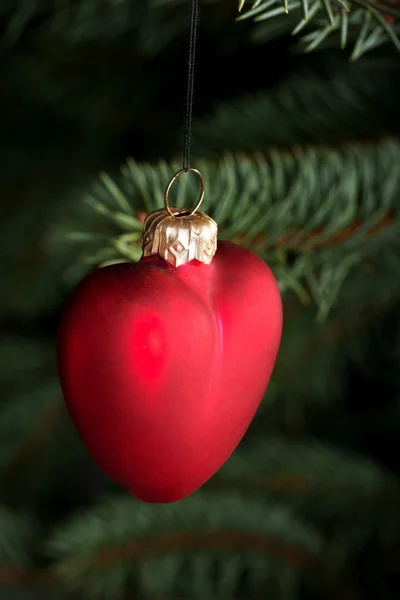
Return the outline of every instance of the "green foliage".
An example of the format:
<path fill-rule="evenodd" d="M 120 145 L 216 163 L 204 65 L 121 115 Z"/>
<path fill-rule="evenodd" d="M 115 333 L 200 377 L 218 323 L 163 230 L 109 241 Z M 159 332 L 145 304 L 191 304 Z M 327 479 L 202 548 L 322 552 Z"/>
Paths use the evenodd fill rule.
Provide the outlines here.
<path fill-rule="evenodd" d="M 304 51 L 309 52 L 319 48 L 329 38 L 334 38 L 336 45 L 339 40 L 341 49 L 346 48 L 348 41 L 354 42 L 354 46 L 351 56 L 351 60 L 356 60 L 368 51 L 376 48 L 390 40 L 398 52 L 400 48 L 400 42 L 398 35 L 400 28 L 396 21 L 393 25 L 393 17 L 399 19 L 400 11 L 394 8 L 387 2 L 378 3 L 366 0 L 352 0 L 348 2 L 341 0 L 317 0 L 313 3 L 306 0 L 300 0 L 289 3 L 288 0 L 256 0 L 251 9 L 243 14 L 238 20 L 251 18 L 256 22 L 263 22 L 280 16 L 282 23 L 278 24 L 278 31 L 283 32 L 292 29 L 292 35 L 296 35 L 301 31 L 311 29 L 310 24 L 314 26 L 311 31 L 301 38 Z M 270 37 L 275 28 L 268 26 L 256 32 L 255 37 L 259 39 Z M 284 24 L 283 20 L 285 13 L 291 16 Z M 240 0 L 239 9 L 243 8 L 246 0 Z M 302 19 L 298 20 L 301 13 Z"/>
<path fill-rule="evenodd" d="M 264 492 L 281 498 L 290 497 L 296 507 L 307 512 L 307 517 L 316 522 L 323 520 L 329 514 L 346 521 L 350 517 L 355 520 L 357 512 L 364 520 L 365 527 L 372 529 L 383 526 L 389 531 L 389 523 L 395 524 L 399 519 L 388 510 L 394 510 L 399 501 L 400 487 L 396 478 L 387 470 L 372 460 L 353 451 L 309 438 L 291 441 L 283 437 L 271 436 L 267 439 L 258 439 L 254 435 L 251 442 L 238 450 L 229 460 L 210 483 L 213 488 L 224 487 L 251 492 Z M 386 512 L 387 524 L 383 524 L 379 512 L 379 507 Z M 376 510 L 375 516 L 370 513 L 373 506 Z M 343 510 L 349 513 L 344 515 Z"/>
<path fill-rule="evenodd" d="M 133 113 L 138 124 L 156 121 L 157 135 L 151 129 L 135 126 L 132 134 L 135 140 L 134 157 L 155 153 L 169 160 L 176 156 L 181 143 L 180 114 L 165 128 L 171 117 L 161 83 L 163 76 L 157 75 L 157 86 L 153 77 L 141 77 L 140 72 L 147 73 L 151 65 L 141 59 L 132 92 L 131 60 L 138 61 L 135 52 L 123 60 L 112 44 L 108 51 L 54 49 L 49 43 L 48 51 L 42 45 L 39 52 L 17 54 L 3 63 L 2 84 L 17 108 L 9 111 L 4 138 L 10 137 L 12 152 L 5 148 L 1 159 L 4 168 L 0 185 L 2 197 L 7 200 L 0 240 L 0 275 L 7 293 L 0 295 L 0 314 L 26 318 L 47 315 L 56 310 L 69 288 L 87 271 L 88 265 L 79 266 L 72 248 L 64 245 L 57 250 L 51 240 L 58 220 L 75 229 L 77 223 L 64 221 L 70 205 L 82 196 L 82 188 L 89 187 L 94 173 L 121 161 L 111 157 L 126 126 L 129 130 Z M 195 156 L 216 160 L 228 151 L 253 153 L 254 149 L 267 150 L 272 146 L 292 146 L 296 144 L 332 144 L 370 135 L 379 136 L 400 127 L 398 112 L 400 71 L 396 60 L 383 57 L 372 59 L 367 58 L 350 65 L 344 60 L 330 55 L 326 61 L 316 62 L 314 58 L 291 70 L 268 90 L 264 75 L 260 83 L 263 91 L 253 95 L 243 94 L 219 104 L 217 94 L 210 90 L 210 108 L 195 120 Z M 117 228 L 106 225 L 103 219 L 104 239 L 118 234 Z M 149 98 L 164 97 L 155 115 Z M 94 216 L 87 213 L 84 220 L 91 229 Z M 122 62 L 121 69 L 115 69 L 113 64 Z M 69 269 L 69 279 L 64 279 L 65 269 Z M 169 173 L 161 183 L 164 190 Z M 111 249 L 111 261 L 116 253 Z M 216 35 L 211 29 L 207 35 Z M 225 45 L 222 39 L 221 52 Z"/>
<path fill-rule="evenodd" d="M 236 241 L 250 247 L 267 260 L 277 276 L 282 292 L 293 291 L 307 304 L 311 298 L 317 303 L 320 318 L 325 319 L 337 299 L 343 283 L 355 267 L 368 260 L 373 262 L 377 254 L 384 263 L 399 239 L 397 220 L 387 222 L 381 231 L 375 231 L 391 210 L 395 211 L 400 181 L 400 175 L 396 166 L 400 157 L 400 147 L 397 141 L 388 140 L 375 145 L 351 145 L 340 150 L 312 149 L 289 152 L 269 151 L 264 155 L 228 155 L 217 161 L 199 161 L 197 165 L 208 184 L 204 208 L 219 224 L 220 238 Z M 83 198 L 94 211 L 91 217 L 78 207 L 79 230 L 63 221 L 64 232 L 58 232 L 55 239 L 72 241 L 85 264 L 109 264 L 123 260 L 138 260 L 141 254 L 140 247 L 141 225 L 136 216 L 140 211 L 150 212 L 163 205 L 164 187 L 179 165 L 161 162 L 157 165 L 141 164 L 129 160 L 115 182 L 106 175 Z M 195 178 L 186 176 L 177 185 L 176 206 L 191 206 L 197 193 Z M 336 235 L 337 243 L 329 243 Z"/>
<path fill-rule="evenodd" d="M 256 492 L 263 491 L 265 496 L 287 503 L 298 517 L 311 524 L 330 541 L 325 547 L 324 562 L 337 570 L 336 578 L 344 574 L 340 572 L 348 559 L 357 560 L 372 539 L 376 539 L 381 553 L 386 553 L 397 547 L 400 524 L 397 508 L 400 500 L 400 488 L 398 480 L 394 476 L 372 460 L 343 448 L 309 439 L 291 442 L 284 438 L 272 438 L 265 440 L 253 439 L 244 450 L 239 450 L 212 481 L 211 486 L 235 490 L 239 489 Z"/>
<path fill-rule="evenodd" d="M 37 35 L 56 36 L 76 44 L 93 40 L 111 40 L 129 34 L 137 34 L 138 47 L 144 52 L 153 54 L 162 50 L 174 37 L 185 29 L 187 17 L 182 0 L 151 0 L 145 3 L 134 0 L 80 0 L 76 2 L 45 0 L 38 1 L 8 0 L 0 6 L 0 14 L 6 19 L 5 39 L 8 43 L 16 41 L 27 30 L 33 30 Z M 387 2 L 382 4 L 367 0 L 319 0 L 312 2 L 301 0 L 290 2 L 286 0 L 258 0 L 238 20 L 251 18 L 264 25 L 255 30 L 254 40 L 266 39 L 292 30 L 293 34 L 308 30 L 301 40 L 306 52 L 312 51 L 328 40 L 344 49 L 350 40 L 353 44 L 352 61 L 390 40 L 398 51 L 400 42 L 397 36 L 400 30 L 397 23 L 389 19 L 399 18 L 400 12 Z M 239 0 L 239 11 L 244 8 L 245 0 Z M 150 24 L 149 11 L 152 17 Z"/>
<path fill-rule="evenodd" d="M 400 62 L 373 61 L 366 56 L 360 63 L 349 63 L 339 60 L 328 61 L 328 66 L 315 65 L 300 67 L 289 74 L 269 90 L 245 96 L 219 104 L 210 116 L 197 120 L 195 129 L 196 149 L 200 156 L 216 158 L 228 148 L 232 151 L 252 152 L 255 148 L 262 150 L 273 145 L 290 147 L 295 139 L 297 144 L 320 144 L 322 140 L 327 145 L 373 135 L 379 136 L 398 126 L 395 114 L 399 101 L 395 86 L 400 74 Z M 378 96 L 376 85 L 381 90 Z M 378 106 L 382 107 L 381 111 L 376 110 Z"/>
<path fill-rule="evenodd" d="M 386 553 L 396 546 L 400 524 L 397 509 L 400 498 L 400 489 L 396 479 L 372 461 L 346 451 L 310 440 L 290 443 L 285 439 L 271 438 L 252 442 L 237 452 L 201 492 L 178 503 L 164 506 L 146 505 L 124 496 L 111 497 L 63 524 L 53 535 L 48 544 L 48 553 L 53 559 L 55 572 L 69 589 L 81 590 L 94 597 L 119 598 L 129 582 L 140 596 L 159 595 L 170 597 L 208 598 L 259 597 L 268 589 L 280 598 L 292 597 L 299 583 L 299 577 L 316 579 L 315 570 L 319 570 L 320 583 L 334 585 L 335 579 L 347 576 L 343 568 L 350 555 L 355 561 L 372 538 L 377 539 L 380 553 Z"/>
<path fill-rule="evenodd" d="M 259 597 L 256 592 L 268 584 L 284 597 L 287 584 L 287 571 L 291 570 L 291 589 L 295 587 L 300 575 L 293 566 L 312 566 L 321 547 L 321 540 L 313 528 L 297 520 L 288 509 L 272 504 L 259 502 L 234 493 L 213 495 L 199 493 L 178 503 L 164 506 L 146 505 L 126 497 L 111 498 L 83 514 L 75 517 L 56 532 L 49 544 L 49 552 L 57 561 L 55 569 L 58 575 L 71 589 L 81 589 L 95 597 L 119 598 L 130 577 L 139 594 L 160 594 L 173 597 L 208 598 L 232 598 L 243 584 L 242 577 L 245 572 L 248 597 Z"/>
<path fill-rule="evenodd" d="M 371 11 L 372 3 L 351 2 L 351 13 L 334 0 L 309 5 L 306 21 L 307 0 L 289 5 L 288 16 L 277 3 L 261 2 L 245 17 L 278 15 L 258 22 L 234 23 L 235 7 L 230 0 L 202 2 L 197 69 L 195 141 L 196 162 L 207 181 L 205 208 L 220 223 L 221 239 L 231 239 L 258 252 L 274 269 L 284 295 L 285 331 L 272 381 L 257 417 L 236 453 L 202 490 L 174 506 L 144 505 L 122 493 L 96 468 L 72 427 L 57 380 L 54 335 L 62 300 L 89 270 L 114 261 L 139 259 L 143 214 L 162 206 L 165 186 L 179 165 L 176 159 L 181 143 L 180 94 L 188 29 L 187 3 L 180 0 L 4 0 L 0 4 L 2 45 L 0 52 L 2 101 L 4 105 L 1 192 L 2 200 L 0 319 L 5 328 L 0 345 L 0 586 L 35 588 L 40 598 L 44 589 L 73 590 L 78 598 L 213 600 L 254 598 L 348 600 L 373 598 L 398 600 L 390 580 L 398 571 L 400 529 L 398 461 L 399 401 L 399 214 L 399 61 L 388 42 L 399 22 L 388 23 L 380 16 L 395 14 L 393 6 Z M 184 176 L 171 190 L 179 205 L 193 205 L 198 193 L 197 180 Z M 353 46 L 353 59 L 375 50 L 355 63 L 335 50 L 346 41 Z M 305 38 L 299 46 L 284 36 L 295 28 Z M 306 55 L 295 54 L 304 46 L 328 51 Z M 361 372 L 365 388 L 352 381 L 353 371 Z M 134 156 L 117 173 L 117 166 L 129 152 Z M 111 173 L 92 181 L 99 170 Z"/>
<path fill-rule="evenodd" d="M 4 42 L 14 43 L 29 30 L 37 36 L 58 37 L 69 43 L 80 44 L 92 41 L 111 41 L 129 34 L 137 36 L 137 45 L 144 52 L 152 54 L 161 51 L 175 35 L 187 27 L 187 14 L 182 8 L 182 0 L 152 0 L 145 2 L 134 0 L 80 0 L 76 1 L 64 0 L 9 0 L 1 3 L 0 14 L 5 20 Z"/>

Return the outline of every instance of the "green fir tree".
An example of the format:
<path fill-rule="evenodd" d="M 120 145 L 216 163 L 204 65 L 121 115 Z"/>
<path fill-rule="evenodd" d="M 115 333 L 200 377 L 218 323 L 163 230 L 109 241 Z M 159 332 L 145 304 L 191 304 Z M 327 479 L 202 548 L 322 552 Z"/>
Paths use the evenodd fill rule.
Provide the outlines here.
<path fill-rule="evenodd" d="M 224 467 L 198 493 L 170 506 L 141 504 L 109 480 L 92 461 L 70 421 L 59 386 L 55 357 L 56 332 L 61 310 L 75 285 L 91 270 L 114 262 L 139 260 L 143 216 L 162 205 L 164 188 L 180 164 L 189 16 L 189 0 L 1 0 L 0 9 L 1 200 L 0 389 L 0 598 L 6 600 L 264 600 L 398 600 L 400 592 L 400 462 L 398 456 L 400 425 L 400 62 L 399 58 L 400 6 L 398 0 L 259 0 L 238 5 L 232 0 L 200 0 L 193 162 L 208 182 L 204 210 L 219 222 L 220 237 L 247 246 L 267 261 L 278 279 L 284 302 L 284 334 L 275 371 L 261 408 L 242 443 Z M 180 205 L 191 203 L 197 182 L 185 177 L 177 187 Z"/>

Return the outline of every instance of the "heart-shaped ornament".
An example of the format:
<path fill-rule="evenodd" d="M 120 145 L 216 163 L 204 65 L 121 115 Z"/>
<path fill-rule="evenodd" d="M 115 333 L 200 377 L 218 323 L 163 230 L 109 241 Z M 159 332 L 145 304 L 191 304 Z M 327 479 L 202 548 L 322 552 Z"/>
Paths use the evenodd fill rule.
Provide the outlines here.
<path fill-rule="evenodd" d="M 276 360 L 282 329 L 282 306 L 278 286 L 272 273 L 265 263 L 249 250 L 229 242 L 220 243 L 210 265 L 194 259 L 176 268 L 158 256 L 146 256 L 137 263 L 127 263 L 105 267 L 88 276 L 75 291 L 63 316 L 59 331 L 58 350 L 59 375 L 66 402 L 75 425 L 87 448 L 97 463 L 112 479 L 143 501 L 166 503 L 182 499 L 197 490 L 224 464 L 241 440 L 253 418 L 266 389 Z M 174 243 L 175 258 L 182 253 L 182 247 Z"/>

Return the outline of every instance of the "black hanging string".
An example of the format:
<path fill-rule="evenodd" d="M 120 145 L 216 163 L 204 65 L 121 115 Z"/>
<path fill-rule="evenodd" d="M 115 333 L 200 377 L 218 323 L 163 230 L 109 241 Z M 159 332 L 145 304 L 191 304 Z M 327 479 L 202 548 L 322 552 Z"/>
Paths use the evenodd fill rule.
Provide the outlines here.
<path fill-rule="evenodd" d="M 197 28 L 199 17 L 199 0 L 191 0 L 191 9 L 190 32 L 189 42 L 188 65 L 188 76 L 186 106 L 184 128 L 183 159 L 183 169 L 188 170 L 191 166 L 191 161 L 193 129 L 192 120 L 194 97 L 194 83 L 195 79 L 194 74 L 196 46 Z"/>

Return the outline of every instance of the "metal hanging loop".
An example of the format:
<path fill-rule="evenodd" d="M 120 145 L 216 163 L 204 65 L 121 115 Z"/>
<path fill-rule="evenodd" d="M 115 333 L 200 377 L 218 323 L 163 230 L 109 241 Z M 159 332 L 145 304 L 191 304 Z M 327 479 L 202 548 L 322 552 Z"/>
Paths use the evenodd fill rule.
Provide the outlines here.
<path fill-rule="evenodd" d="M 171 217 L 178 216 L 172 210 L 169 204 L 169 193 L 172 186 L 176 179 L 183 173 L 192 172 L 196 174 L 200 178 L 201 187 L 200 196 L 195 206 L 192 211 L 187 214 L 194 215 L 197 211 L 201 205 L 203 201 L 205 192 L 205 182 L 203 177 L 201 173 L 197 169 L 193 168 L 184 168 L 179 171 L 173 176 L 168 185 L 165 192 L 164 199 L 165 208 Z"/>

